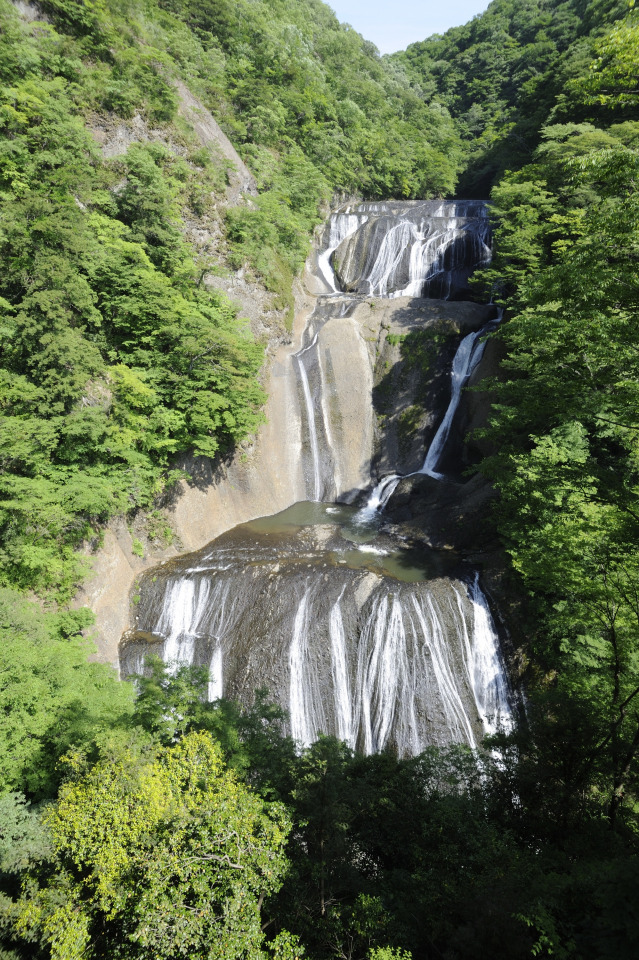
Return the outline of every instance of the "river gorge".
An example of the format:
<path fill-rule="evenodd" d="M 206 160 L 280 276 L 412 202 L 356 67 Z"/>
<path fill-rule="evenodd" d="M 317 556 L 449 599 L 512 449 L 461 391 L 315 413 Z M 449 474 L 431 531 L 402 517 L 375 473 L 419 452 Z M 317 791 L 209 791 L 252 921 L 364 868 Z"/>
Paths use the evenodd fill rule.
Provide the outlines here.
<path fill-rule="evenodd" d="M 259 456 L 240 482 L 245 506 L 209 544 L 144 572 L 135 588 L 131 627 L 122 638 L 119 656 L 122 675 L 141 671 L 146 653 L 155 652 L 171 665 L 198 664 L 210 670 L 209 699 L 227 696 L 248 704 L 261 687 L 289 712 L 289 732 L 304 747 L 323 733 L 334 735 L 367 754 L 390 747 L 402 756 L 417 754 L 429 745 L 462 742 L 476 748 L 483 735 L 512 724 L 512 700 L 497 631 L 477 570 L 451 536 L 423 535 L 410 519 L 411 490 L 425 488 L 441 521 L 447 500 L 472 483 L 462 475 L 473 459 L 462 438 L 476 416 L 462 388 L 481 379 L 486 337 L 499 321 L 495 307 L 473 303 L 467 282 L 473 270 L 490 259 L 490 228 L 485 205 L 477 201 L 352 203 L 332 214 L 307 268 L 305 282 L 314 299 L 293 345 L 272 363 L 268 431 L 279 425 L 276 436 L 258 441 Z"/>

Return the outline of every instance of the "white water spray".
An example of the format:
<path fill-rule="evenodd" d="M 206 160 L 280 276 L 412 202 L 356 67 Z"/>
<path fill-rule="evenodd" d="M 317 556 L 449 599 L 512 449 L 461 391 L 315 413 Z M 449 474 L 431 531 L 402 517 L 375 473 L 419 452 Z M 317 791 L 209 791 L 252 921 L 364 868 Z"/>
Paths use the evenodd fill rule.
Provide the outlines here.
<path fill-rule="evenodd" d="M 456 352 L 451 369 L 451 397 L 446 412 L 430 445 L 423 465 L 419 473 L 429 475 L 437 479 L 444 479 L 444 475 L 438 472 L 436 468 L 440 460 L 450 433 L 451 427 L 461 399 L 462 390 L 482 358 L 485 347 L 485 341 L 481 339 L 493 322 L 480 330 L 469 334 L 462 340 Z"/>

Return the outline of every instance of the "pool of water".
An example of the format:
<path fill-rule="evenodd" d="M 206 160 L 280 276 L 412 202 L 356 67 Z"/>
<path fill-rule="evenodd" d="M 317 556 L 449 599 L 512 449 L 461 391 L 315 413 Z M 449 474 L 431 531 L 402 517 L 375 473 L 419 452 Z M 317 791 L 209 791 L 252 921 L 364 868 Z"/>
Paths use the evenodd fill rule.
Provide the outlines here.
<path fill-rule="evenodd" d="M 452 576 L 460 567 L 459 558 L 450 551 L 434 550 L 423 543 L 404 540 L 383 531 L 381 517 L 374 517 L 363 522 L 358 517 L 358 509 L 352 506 L 303 501 L 297 503 L 277 514 L 256 519 L 237 528 L 260 535 L 261 542 L 266 537 L 275 543 L 311 527 L 334 527 L 334 532 L 326 546 L 318 546 L 317 557 L 319 562 L 372 572 L 406 582 L 418 582 L 441 576 Z"/>

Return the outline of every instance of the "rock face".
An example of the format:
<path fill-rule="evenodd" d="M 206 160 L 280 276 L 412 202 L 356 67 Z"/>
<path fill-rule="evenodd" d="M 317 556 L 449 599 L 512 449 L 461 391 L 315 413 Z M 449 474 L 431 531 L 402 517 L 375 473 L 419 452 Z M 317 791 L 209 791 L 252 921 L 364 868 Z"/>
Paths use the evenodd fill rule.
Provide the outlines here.
<path fill-rule="evenodd" d="M 228 138 L 210 112 L 188 89 L 182 82 L 178 81 L 176 85 L 179 96 L 179 112 L 195 133 L 203 147 L 221 154 L 227 162 L 228 177 L 227 198 L 228 205 L 238 205 L 246 195 L 256 196 L 258 191 L 255 179 L 240 157 Z"/>

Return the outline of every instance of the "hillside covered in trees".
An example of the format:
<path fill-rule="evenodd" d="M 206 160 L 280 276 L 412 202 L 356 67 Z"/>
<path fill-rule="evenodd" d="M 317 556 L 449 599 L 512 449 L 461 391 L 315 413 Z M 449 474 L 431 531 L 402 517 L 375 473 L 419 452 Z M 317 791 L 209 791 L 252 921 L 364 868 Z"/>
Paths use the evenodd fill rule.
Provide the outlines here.
<path fill-rule="evenodd" d="M 639 16 L 625 0 L 496 0 L 470 23 L 385 58 L 318 0 L 45 0 L 37 7 L 0 0 L 0 259 L 1 360 L 0 485 L 0 732 L 0 958 L 273 958 L 321 960 L 479 960 L 496 957 L 631 958 L 639 953 L 639 466 L 637 445 L 639 308 Z M 493 262 L 475 279 L 477 295 L 507 308 L 498 338 L 504 357 L 486 438 L 494 452 L 480 467 L 500 491 L 493 518 L 508 561 L 527 707 L 518 730 L 495 738 L 480 757 L 457 747 L 408 759 L 358 755 L 328 737 L 299 754 L 266 695 L 247 713 L 224 701 L 205 703 L 206 675 L 193 668 L 172 674 L 156 661 L 135 688 L 88 658 L 91 612 L 67 606 L 83 576 L 82 547 L 97 542 L 110 517 L 144 515 L 151 536 L 164 537 L 157 500 L 178 478 L 177 457 L 189 451 L 211 457 L 229 452 L 259 425 L 264 396 L 258 377 L 264 353 L 227 297 L 203 277 L 242 269 L 264 287 L 286 325 L 292 285 L 332 197 L 425 198 L 454 195 L 490 196 L 495 235 Z M 248 202 L 225 206 L 225 158 L 201 149 L 179 113 L 179 82 L 210 108 L 254 175 L 259 193 Z M 157 135 L 109 158 L 99 150 L 92 130 L 136 117 Z M 215 224 L 216 242 L 203 249 L 194 242 L 191 224 Z"/>

